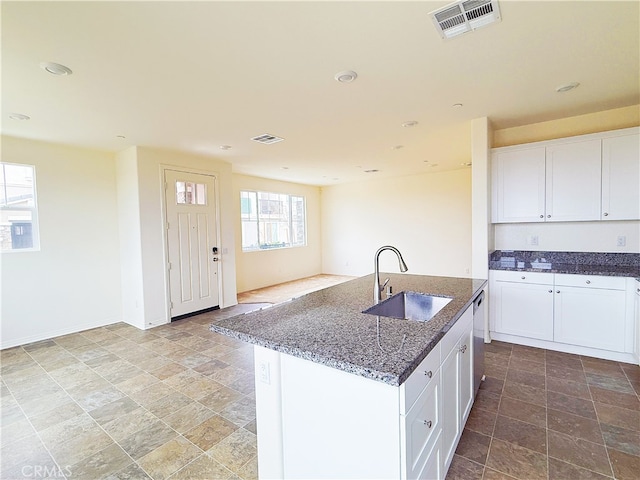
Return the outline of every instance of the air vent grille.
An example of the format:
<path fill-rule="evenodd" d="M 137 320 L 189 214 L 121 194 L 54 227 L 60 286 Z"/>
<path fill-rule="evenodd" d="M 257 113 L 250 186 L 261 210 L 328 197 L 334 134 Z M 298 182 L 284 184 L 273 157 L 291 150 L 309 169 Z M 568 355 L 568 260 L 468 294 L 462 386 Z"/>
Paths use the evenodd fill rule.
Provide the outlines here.
<path fill-rule="evenodd" d="M 499 7 L 496 0 L 467 0 L 456 2 L 430 13 L 433 22 L 442 38 L 447 39 L 476 29 L 501 20 Z"/>
<path fill-rule="evenodd" d="M 254 141 L 265 144 L 271 144 L 279 142 L 284 140 L 284 138 L 279 137 L 269 134 L 263 134 L 252 138 Z"/>

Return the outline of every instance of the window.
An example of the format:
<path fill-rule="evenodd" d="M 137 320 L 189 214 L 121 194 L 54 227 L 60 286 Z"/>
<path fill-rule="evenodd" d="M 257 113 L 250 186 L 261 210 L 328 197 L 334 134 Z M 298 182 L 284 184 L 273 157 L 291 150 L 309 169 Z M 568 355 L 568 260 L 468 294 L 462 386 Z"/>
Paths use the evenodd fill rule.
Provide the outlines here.
<path fill-rule="evenodd" d="M 0 252 L 39 249 L 37 219 L 37 209 L 35 183 L 35 166 L 0 163 Z"/>
<path fill-rule="evenodd" d="M 241 191 L 242 251 L 252 251 L 276 248 L 282 248 L 306 245 L 305 222 L 305 198 L 301 196 L 251 191 Z"/>
<path fill-rule="evenodd" d="M 181 181 L 176 181 L 176 196 L 177 204 L 206 205 L 207 203 L 206 188 L 206 184 Z"/>

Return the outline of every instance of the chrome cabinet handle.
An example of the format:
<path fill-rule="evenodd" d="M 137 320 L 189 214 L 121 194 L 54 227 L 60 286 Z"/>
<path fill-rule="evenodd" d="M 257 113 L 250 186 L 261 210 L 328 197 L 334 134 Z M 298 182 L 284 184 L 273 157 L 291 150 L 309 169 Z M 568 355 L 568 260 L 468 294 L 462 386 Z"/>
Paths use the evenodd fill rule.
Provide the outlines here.
<path fill-rule="evenodd" d="M 540 218 L 544 218 L 544 215 L 540 215 Z"/>
<path fill-rule="evenodd" d="M 526 277 L 525 276 L 521 276 L 521 278 L 523 281 Z"/>
<path fill-rule="evenodd" d="M 607 216 L 610 215 L 606 212 L 605 211 L 604 216 Z"/>
<path fill-rule="evenodd" d="M 424 371 L 424 376 L 425 374 L 428 378 L 432 378 L 432 374 L 433 375 L 431 370 L 429 371 Z"/>
<path fill-rule="evenodd" d="M 460 352 L 464 354 L 466 351 L 468 347 L 466 346 L 468 345 L 462 345 L 459 350 Z"/>
<path fill-rule="evenodd" d="M 427 426 L 429 428 L 433 427 L 432 426 L 432 421 L 423 420 L 423 425 Z"/>
<path fill-rule="evenodd" d="M 586 280 L 586 284 L 591 284 L 591 281 L 590 280 Z"/>
<path fill-rule="evenodd" d="M 217 257 L 213 257 L 212 260 L 214 262 L 218 262 L 219 260 L 219 258 Z"/>
<path fill-rule="evenodd" d="M 551 218 L 551 217 L 550 213 L 548 216 L 547 214 L 547 218 Z"/>
<path fill-rule="evenodd" d="M 558 290 L 555 292 L 559 294 L 560 292 L 560 290 Z"/>
<path fill-rule="evenodd" d="M 553 291 L 551 288 L 549 291 L 548 289 L 548 293 L 553 293 Z"/>

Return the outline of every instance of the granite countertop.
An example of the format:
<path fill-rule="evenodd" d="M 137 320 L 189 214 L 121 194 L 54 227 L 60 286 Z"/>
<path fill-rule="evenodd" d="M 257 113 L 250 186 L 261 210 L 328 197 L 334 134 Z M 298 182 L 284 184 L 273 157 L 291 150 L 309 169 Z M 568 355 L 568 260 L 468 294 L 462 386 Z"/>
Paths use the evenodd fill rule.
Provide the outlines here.
<path fill-rule="evenodd" d="M 409 291 L 451 297 L 452 301 L 428 322 L 379 317 L 360 313 L 373 305 L 373 274 L 302 296 L 296 299 L 261 310 L 218 321 L 211 325 L 211 330 L 241 340 L 395 386 L 403 383 L 463 313 L 486 283 L 487 280 L 381 273 L 381 279 L 389 278 L 395 292 Z"/>
<path fill-rule="evenodd" d="M 513 251 L 496 250 L 489 255 L 489 270 L 524 271 L 592 275 L 628 277 L 640 277 L 640 253 L 596 253 L 572 252 Z"/>

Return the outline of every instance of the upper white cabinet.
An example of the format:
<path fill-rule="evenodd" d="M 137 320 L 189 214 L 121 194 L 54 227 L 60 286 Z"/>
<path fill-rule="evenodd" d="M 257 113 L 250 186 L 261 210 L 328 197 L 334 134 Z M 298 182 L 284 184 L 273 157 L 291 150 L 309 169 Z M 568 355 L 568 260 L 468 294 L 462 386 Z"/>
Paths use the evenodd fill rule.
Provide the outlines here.
<path fill-rule="evenodd" d="M 602 220 L 627 220 L 640 218 L 640 167 L 640 134 L 634 134 L 617 137 L 602 139 Z"/>
<path fill-rule="evenodd" d="M 600 220 L 631 220 L 640 219 L 640 135 L 637 128 L 510 147 L 494 149 L 492 156 L 492 222 L 497 223 L 589 221 Z"/>
<path fill-rule="evenodd" d="M 592 140 L 567 144 L 551 146 L 546 148 L 546 221 L 587 221 L 600 219 L 601 187 L 601 140 Z"/>
<path fill-rule="evenodd" d="M 543 221 L 545 214 L 545 147 L 494 153 L 492 167 L 493 179 L 493 222 L 530 222 Z"/>

